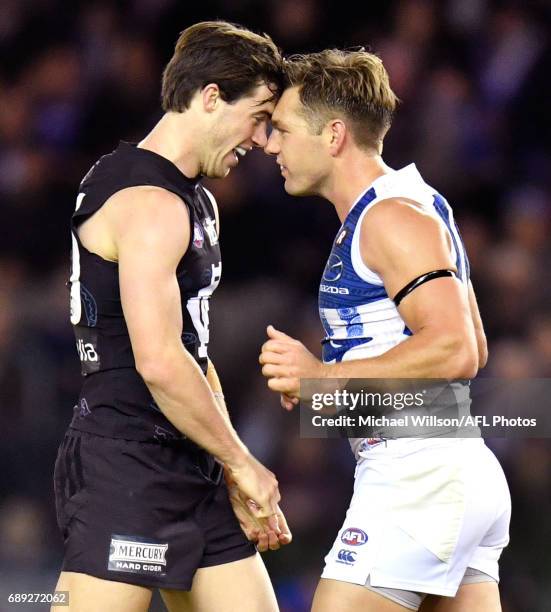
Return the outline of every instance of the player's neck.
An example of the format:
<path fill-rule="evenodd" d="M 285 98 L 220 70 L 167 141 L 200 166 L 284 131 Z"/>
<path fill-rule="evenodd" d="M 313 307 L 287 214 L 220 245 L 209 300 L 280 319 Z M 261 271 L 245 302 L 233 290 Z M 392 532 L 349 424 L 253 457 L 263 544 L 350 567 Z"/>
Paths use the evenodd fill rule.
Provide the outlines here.
<path fill-rule="evenodd" d="M 381 156 L 377 154 L 372 156 L 360 155 L 341 160 L 335 165 L 335 169 L 322 195 L 334 205 L 339 218 L 342 223 L 358 199 L 370 186 L 377 178 L 392 171 L 390 167 L 386 165 Z"/>
<path fill-rule="evenodd" d="M 194 178 L 199 174 L 200 170 L 198 151 L 198 145 L 200 141 L 195 133 L 196 127 L 193 120 L 184 113 L 169 112 L 164 114 L 148 135 L 137 145 L 141 148 L 150 150 L 164 157 L 176 165 L 181 172 L 188 178 Z M 185 139 L 181 136 L 185 134 Z"/>

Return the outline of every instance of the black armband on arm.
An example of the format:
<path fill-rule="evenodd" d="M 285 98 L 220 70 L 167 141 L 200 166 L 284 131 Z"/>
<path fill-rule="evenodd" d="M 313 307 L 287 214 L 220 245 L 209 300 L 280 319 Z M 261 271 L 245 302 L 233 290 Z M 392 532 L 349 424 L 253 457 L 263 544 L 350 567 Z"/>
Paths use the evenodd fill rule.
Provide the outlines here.
<path fill-rule="evenodd" d="M 426 273 L 414 279 L 410 282 L 397 293 L 393 299 L 394 302 L 397 308 L 402 300 L 411 292 L 421 285 L 429 281 L 437 278 L 451 276 L 449 277 L 457 276 L 455 271 L 448 269 L 441 269 Z"/>

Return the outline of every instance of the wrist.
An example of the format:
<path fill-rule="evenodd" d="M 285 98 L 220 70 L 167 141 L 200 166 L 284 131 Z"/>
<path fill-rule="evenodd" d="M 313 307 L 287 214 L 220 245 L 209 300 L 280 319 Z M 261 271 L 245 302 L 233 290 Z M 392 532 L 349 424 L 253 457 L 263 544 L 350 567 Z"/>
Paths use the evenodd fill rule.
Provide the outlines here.
<path fill-rule="evenodd" d="M 337 369 L 338 364 L 327 364 L 320 361 L 320 374 L 319 378 L 323 378 L 327 379 L 334 378 L 339 378 Z"/>
<path fill-rule="evenodd" d="M 223 462 L 226 469 L 231 473 L 241 470 L 249 461 L 251 456 L 250 452 L 246 446 L 240 441 L 238 445 L 228 453 L 224 458 L 220 458 Z"/>

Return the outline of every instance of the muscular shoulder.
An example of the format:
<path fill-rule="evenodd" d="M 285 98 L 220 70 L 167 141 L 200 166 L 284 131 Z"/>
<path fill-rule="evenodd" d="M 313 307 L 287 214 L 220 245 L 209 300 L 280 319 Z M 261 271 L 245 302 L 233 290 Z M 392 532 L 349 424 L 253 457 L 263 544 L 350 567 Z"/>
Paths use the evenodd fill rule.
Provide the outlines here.
<path fill-rule="evenodd" d="M 122 223 L 125 227 L 133 223 L 139 223 L 144 221 L 156 223 L 158 222 L 184 220 L 188 217 L 188 212 L 184 202 L 178 195 L 159 187 L 153 186 L 137 186 L 124 189 L 116 193 L 108 200 L 104 206 L 105 211 L 111 221 L 116 224 Z"/>
<path fill-rule="evenodd" d="M 361 229 L 361 254 L 366 265 L 379 273 L 390 268 L 418 263 L 420 268 L 430 266 L 431 262 L 451 265 L 449 258 L 449 237 L 443 225 L 435 216 L 424 210 L 419 203 L 403 198 L 392 198 L 378 203 L 366 213 Z"/>
<path fill-rule="evenodd" d="M 372 206 L 367 212 L 365 216 L 362 228 L 377 230 L 391 229 L 398 232 L 421 226 L 432 226 L 438 223 L 436 217 L 425 210 L 420 203 L 404 198 L 390 198 L 381 201 Z"/>
<path fill-rule="evenodd" d="M 420 251 L 429 249 L 433 246 L 439 250 L 443 244 L 449 246 L 449 237 L 442 224 L 435 215 L 429 213 L 417 202 L 403 198 L 392 198 L 380 202 L 373 206 L 366 214 L 361 229 L 361 250 L 367 265 L 376 269 L 378 262 L 388 256 L 394 257 L 398 255 L 415 258 Z"/>
<path fill-rule="evenodd" d="M 149 249 L 153 252 L 162 248 L 181 254 L 186 250 L 189 240 L 190 231 L 189 226 L 189 212 L 183 200 L 175 194 L 162 188 L 151 186 L 140 186 L 125 189 L 113 195 L 105 205 L 105 211 L 115 247 L 118 253 L 123 243 L 129 243 Z"/>

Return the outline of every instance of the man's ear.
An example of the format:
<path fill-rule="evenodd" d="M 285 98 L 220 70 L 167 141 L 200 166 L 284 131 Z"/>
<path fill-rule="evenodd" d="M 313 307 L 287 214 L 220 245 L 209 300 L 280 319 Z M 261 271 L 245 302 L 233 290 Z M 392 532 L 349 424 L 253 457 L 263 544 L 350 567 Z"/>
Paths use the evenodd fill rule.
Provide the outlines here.
<path fill-rule="evenodd" d="M 203 107 L 206 112 L 214 112 L 218 108 L 221 99 L 219 86 L 215 83 L 210 83 L 205 86 L 201 91 L 201 96 L 203 104 Z"/>
<path fill-rule="evenodd" d="M 324 130 L 329 149 L 330 156 L 336 157 L 341 151 L 348 135 L 346 125 L 342 120 L 337 118 L 329 121 L 325 126 Z"/>

